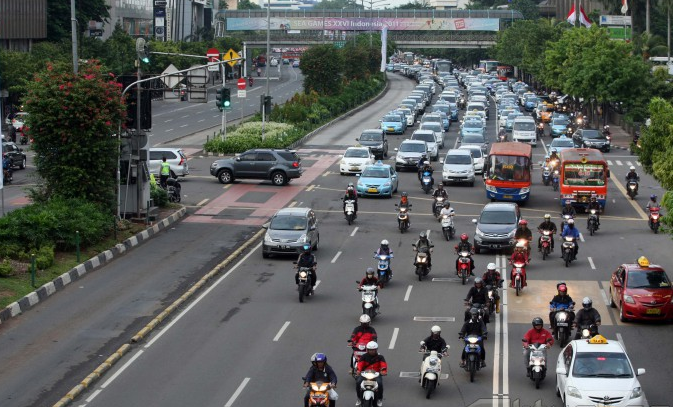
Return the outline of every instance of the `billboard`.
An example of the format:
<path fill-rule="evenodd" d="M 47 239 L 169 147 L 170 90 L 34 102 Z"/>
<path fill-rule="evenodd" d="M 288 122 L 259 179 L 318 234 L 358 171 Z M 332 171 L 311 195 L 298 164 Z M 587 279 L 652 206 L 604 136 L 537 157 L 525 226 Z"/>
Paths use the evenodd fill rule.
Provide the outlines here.
<path fill-rule="evenodd" d="M 385 27 L 392 31 L 499 31 L 499 18 L 440 18 L 430 19 L 408 18 L 331 18 L 311 17 L 271 17 L 270 22 L 270 30 L 324 30 L 359 31 L 378 31 Z M 267 30 L 267 18 L 226 18 L 227 31 Z"/>
<path fill-rule="evenodd" d="M 632 26 L 631 20 L 631 16 L 615 15 L 600 15 L 600 25 L 615 26 Z"/>

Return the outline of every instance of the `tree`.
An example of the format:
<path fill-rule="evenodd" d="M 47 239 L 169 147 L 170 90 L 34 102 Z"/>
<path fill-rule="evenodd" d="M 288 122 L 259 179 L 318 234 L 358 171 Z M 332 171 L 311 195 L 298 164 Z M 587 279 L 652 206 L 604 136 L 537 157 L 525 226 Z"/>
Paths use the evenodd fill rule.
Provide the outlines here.
<path fill-rule="evenodd" d="M 117 162 L 119 155 L 119 145 L 115 136 L 118 131 L 118 125 L 125 117 L 125 107 L 121 99 L 121 87 L 111 75 L 106 74 L 96 60 L 80 65 L 80 72 L 76 75 L 72 73 L 72 67 L 67 64 L 47 64 L 46 68 L 36 74 L 33 81 L 28 84 L 28 93 L 24 101 L 24 108 L 29 114 L 27 121 L 28 132 L 34 141 L 32 147 L 36 153 L 35 162 L 39 175 L 46 183 L 39 197 L 46 199 L 53 197 L 79 198 L 98 203 L 112 211 L 116 205 L 115 198 Z"/>
<path fill-rule="evenodd" d="M 539 10 L 537 2 L 530 0 L 512 0 L 509 9 L 516 10 L 521 12 L 524 20 L 537 20 L 540 16 Z"/>
<path fill-rule="evenodd" d="M 57 42 L 71 36 L 71 15 L 70 2 L 62 0 L 47 0 L 47 38 L 51 41 Z M 80 33 L 87 25 L 90 20 L 101 22 L 108 22 L 110 16 L 109 11 L 111 7 L 107 5 L 105 0 L 78 0 L 76 4 L 76 17 Z"/>
<path fill-rule="evenodd" d="M 250 0 L 239 0 L 238 3 L 238 9 L 241 10 L 261 9 L 261 7 L 259 4 L 251 2 Z"/>
<path fill-rule="evenodd" d="M 330 44 L 314 46 L 305 51 L 301 60 L 301 67 L 304 78 L 304 89 L 307 94 L 312 90 L 321 95 L 330 95 L 338 93 L 341 88 L 344 63 L 342 52 L 335 52 L 334 46 Z"/>
<path fill-rule="evenodd" d="M 431 6 L 428 0 L 415 0 L 412 2 L 410 2 L 397 7 L 395 8 L 400 9 L 418 9 L 416 10 L 425 9 L 431 9 L 435 8 Z"/>

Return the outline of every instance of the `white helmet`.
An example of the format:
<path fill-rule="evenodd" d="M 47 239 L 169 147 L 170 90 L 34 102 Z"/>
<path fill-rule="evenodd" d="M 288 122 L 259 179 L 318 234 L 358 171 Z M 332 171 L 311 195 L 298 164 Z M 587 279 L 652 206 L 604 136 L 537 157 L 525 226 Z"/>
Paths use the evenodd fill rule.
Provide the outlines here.
<path fill-rule="evenodd" d="M 487 266 L 487 270 L 495 270 L 496 268 L 496 267 L 495 263 L 489 263 Z"/>
<path fill-rule="evenodd" d="M 437 334 L 441 333 L 441 328 L 439 326 L 435 325 L 436 326 L 432 326 L 431 331 L 431 333 L 435 334 L 436 332 Z"/>
<path fill-rule="evenodd" d="M 369 323 L 371 322 L 371 318 L 368 315 L 364 314 L 359 318 L 360 323 Z"/>
<path fill-rule="evenodd" d="M 377 342 L 373 341 L 371 341 L 367 343 L 366 348 L 368 350 L 376 350 L 378 349 L 378 345 Z"/>
<path fill-rule="evenodd" d="M 569 218 L 567 222 L 569 225 L 573 225 L 574 223 L 574 219 L 570 218 L 570 220 Z"/>
<path fill-rule="evenodd" d="M 384 239 L 381 241 L 381 245 L 384 246 L 388 246 L 389 244 L 388 240 Z"/>
<path fill-rule="evenodd" d="M 630 166 L 629 170 L 631 171 L 635 171 L 636 167 L 635 169 L 635 166 L 631 165 L 633 166 Z"/>

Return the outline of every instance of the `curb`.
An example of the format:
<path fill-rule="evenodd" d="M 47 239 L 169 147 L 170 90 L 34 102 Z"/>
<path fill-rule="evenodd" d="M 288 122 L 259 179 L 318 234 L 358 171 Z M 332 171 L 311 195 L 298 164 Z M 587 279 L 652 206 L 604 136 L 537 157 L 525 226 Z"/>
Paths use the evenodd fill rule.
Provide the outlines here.
<path fill-rule="evenodd" d="M 170 225 L 176 222 L 186 214 L 186 208 L 184 207 L 177 212 L 146 229 L 116 245 L 111 249 L 105 251 L 76 266 L 60 276 L 38 288 L 17 301 L 4 308 L 0 313 L 0 325 L 5 321 L 17 316 L 45 300 L 50 296 L 63 289 L 69 284 L 81 278 L 88 272 L 94 271 L 96 269 L 144 242 Z"/>

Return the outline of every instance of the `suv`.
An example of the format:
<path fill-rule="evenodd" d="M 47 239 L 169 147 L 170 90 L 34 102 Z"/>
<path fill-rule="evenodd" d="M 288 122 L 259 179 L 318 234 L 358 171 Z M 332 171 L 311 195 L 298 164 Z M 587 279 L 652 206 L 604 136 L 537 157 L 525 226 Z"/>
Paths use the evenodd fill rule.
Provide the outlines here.
<path fill-rule="evenodd" d="M 360 137 L 355 139 L 363 146 L 369 147 L 370 151 L 375 155 L 376 159 L 382 159 L 388 156 L 388 141 L 384 131 L 381 129 L 366 129 L 361 133 Z"/>
<path fill-rule="evenodd" d="M 472 221 L 476 226 L 474 238 L 474 247 L 475 253 L 479 254 L 482 249 L 489 249 L 493 250 L 506 249 L 513 249 L 516 243 L 514 236 L 520 219 L 520 211 L 518 205 L 514 203 L 503 203 L 497 202 L 485 205 L 478 220 L 474 218 Z"/>
<path fill-rule="evenodd" d="M 263 225 L 266 231 L 263 241 L 262 252 L 263 258 L 268 258 L 270 254 L 287 254 L 296 255 L 300 253 L 305 244 L 310 244 L 313 250 L 318 250 L 319 237 L 318 224 L 315 213 L 311 208 L 292 207 L 280 209 L 271 219 L 269 223 Z"/>
<path fill-rule="evenodd" d="M 189 174 L 189 168 L 187 163 L 187 159 L 182 149 L 176 148 L 166 148 L 161 147 L 157 148 L 150 148 L 149 152 L 150 156 L 149 169 L 150 173 L 157 175 L 160 174 L 162 160 L 165 156 L 170 166 L 170 177 L 173 178 L 180 176 L 184 177 Z"/>
<path fill-rule="evenodd" d="M 251 179 L 270 180 L 275 186 L 281 186 L 287 184 L 291 178 L 299 178 L 303 172 L 301 164 L 301 160 L 294 150 L 256 149 L 251 149 L 233 158 L 221 159 L 212 163 L 210 169 L 210 173 L 214 176 L 223 184 L 231 183 L 236 179 Z"/>
<path fill-rule="evenodd" d="M 2 141 L 2 152 L 3 160 L 6 154 L 11 161 L 12 167 L 17 167 L 21 169 L 25 169 L 26 165 L 26 155 L 21 148 L 20 148 L 13 142 L 8 142 Z"/>

